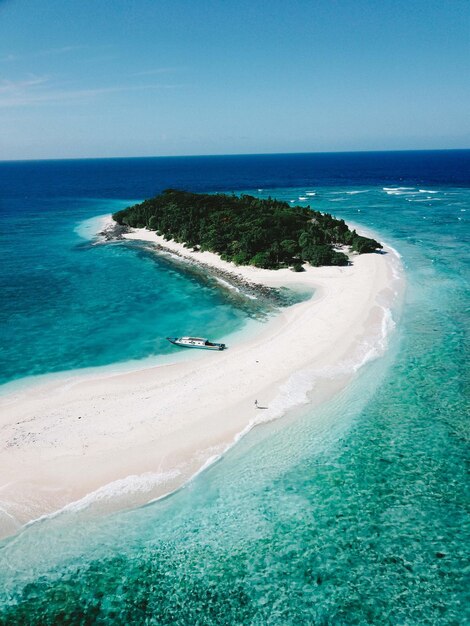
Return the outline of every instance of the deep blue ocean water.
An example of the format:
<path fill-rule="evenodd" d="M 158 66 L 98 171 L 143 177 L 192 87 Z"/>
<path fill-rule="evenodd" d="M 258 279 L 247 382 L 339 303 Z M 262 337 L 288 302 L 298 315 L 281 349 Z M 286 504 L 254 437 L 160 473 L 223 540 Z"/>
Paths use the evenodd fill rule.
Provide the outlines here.
<path fill-rule="evenodd" d="M 96 519 L 85 512 L 68 513 L 32 526 L 0 546 L 0 624 L 459 624 L 468 623 L 469 594 L 464 576 L 470 530 L 468 479 L 468 391 L 470 151 L 431 152 L 243 156 L 0 163 L 2 336 L 1 369 L 4 381 L 82 367 L 120 363 L 165 353 L 161 335 L 182 330 L 188 321 L 218 336 L 244 328 L 249 312 L 211 285 L 161 262 L 139 248 L 120 244 L 96 245 L 86 236 L 93 228 L 88 220 L 172 186 L 198 191 L 230 191 L 269 195 L 313 207 L 373 229 L 402 254 L 408 282 L 404 308 L 386 356 L 365 366 L 350 387 L 313 415 L 308 409 L 253 431 L 220 461 L 175 495 L 143 508 Z"/>

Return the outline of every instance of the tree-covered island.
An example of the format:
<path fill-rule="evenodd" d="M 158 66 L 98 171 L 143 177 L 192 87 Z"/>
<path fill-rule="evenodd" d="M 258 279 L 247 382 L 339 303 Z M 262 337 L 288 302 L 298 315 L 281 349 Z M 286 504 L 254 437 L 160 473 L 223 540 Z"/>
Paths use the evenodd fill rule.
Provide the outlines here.
<path fill-rule="evenodd" d="M 214 252 L 220 255 L 222 259 L 241 265 L 253 265 L 258 267 L 274 269 L 289 266 L 301 272 L 303 263 L 307 262 L 314 266 L 331 265 L 347 265 L 350 261 L 345 253 L 336 249 L 341 246 L 349 246 L 351 250 L 361 254 L 375 251 L 383 246 L 375 240 L 358 235 L 355 230 L 350 230 L 344 221 L 306 207 L 293 206 L 288 203 L 274 199 L 260 199 L 247 195 L 199 194 L 169 189 L 153 198 L 115 213 L 112 218 L 119 224 L 156 231 L 167 240 L 172 239 L 189 247 Z"/>

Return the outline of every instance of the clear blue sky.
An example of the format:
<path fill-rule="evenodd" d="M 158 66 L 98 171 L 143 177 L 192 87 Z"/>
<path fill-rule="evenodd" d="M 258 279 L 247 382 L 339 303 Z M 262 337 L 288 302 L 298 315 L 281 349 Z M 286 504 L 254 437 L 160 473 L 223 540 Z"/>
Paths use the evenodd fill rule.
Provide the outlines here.
<path fill-rule="evenodd" d="M 250 153 L 396 149 L 459 148 L 470 147 L 470 1 L 464 0 L 32 0 L 0 0 L 0 159 Z"/>

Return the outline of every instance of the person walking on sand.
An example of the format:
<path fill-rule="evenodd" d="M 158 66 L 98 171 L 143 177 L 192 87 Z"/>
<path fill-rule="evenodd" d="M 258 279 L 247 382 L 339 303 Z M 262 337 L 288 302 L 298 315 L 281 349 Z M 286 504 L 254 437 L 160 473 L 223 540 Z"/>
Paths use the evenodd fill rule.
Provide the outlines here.
<path fill-rule="evenodd" d="M 259 400 L 255 399 L 255 407 L 258 408 L 258 401 Z"/>

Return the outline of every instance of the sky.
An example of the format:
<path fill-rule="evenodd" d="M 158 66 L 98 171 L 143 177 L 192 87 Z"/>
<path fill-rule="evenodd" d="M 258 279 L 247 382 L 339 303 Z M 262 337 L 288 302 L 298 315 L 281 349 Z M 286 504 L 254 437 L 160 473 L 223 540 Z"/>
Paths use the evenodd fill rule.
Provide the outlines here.
<path fill-rule="evenodd" d="M 0 0 L 0 160 L 22 159 L 382 150 L 470 148 L 470 0 Z"/>

